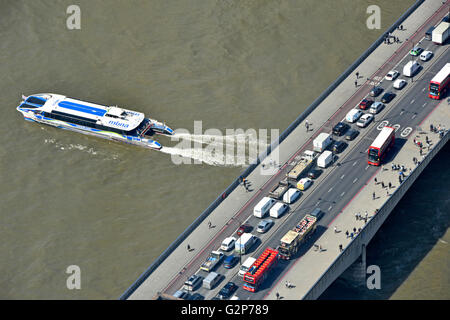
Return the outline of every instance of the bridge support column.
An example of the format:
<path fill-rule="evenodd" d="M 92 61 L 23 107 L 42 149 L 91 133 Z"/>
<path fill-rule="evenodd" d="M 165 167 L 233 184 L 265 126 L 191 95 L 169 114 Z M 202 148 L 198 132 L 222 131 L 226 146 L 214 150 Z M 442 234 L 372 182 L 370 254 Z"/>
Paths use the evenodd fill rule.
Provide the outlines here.
<path fill-rule="evenodd" d="M 366 282 L 366 272 L 367 268 L 366 263 L 366 244 L 361 244 L 361 255 L 357 259 L 341 276 L 341 277 L 351 285 L 355 287 L 365 286 Z"/>

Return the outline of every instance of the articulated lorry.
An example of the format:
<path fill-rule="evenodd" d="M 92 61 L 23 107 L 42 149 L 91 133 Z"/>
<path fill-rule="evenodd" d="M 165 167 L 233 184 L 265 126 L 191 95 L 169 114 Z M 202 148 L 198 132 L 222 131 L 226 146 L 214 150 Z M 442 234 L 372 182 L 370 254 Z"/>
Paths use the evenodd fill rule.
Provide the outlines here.
<path fill-rule="evenodd" d="M 222 252 L 216 251 L 212 251 L 205 262 L 201 265 L 200 269 L 201 269 L 208 272 L 212 271 L 220 262 L 223 259 L 224 255 Z"/>
<path fill-rule="evenodd" d="M 280 244 L 277 249 L 279 253 L 281 259 L 290 260 L 297 252 L 302 243 L 303 243 L 312 235 L 315 230 L 317 221 L 317 217 L 308 214 L 302 219 L 300 221 L 293 229 L 288 231 L 280 240 Z"/>
<path fill-rule="evenodd" d="M 299 161 L 297 163 L 286 175 L 288 179 L 297 181 L 302 174 L 304 174 L 315 164 L 317 156 L 317 153 L 313 151 L 307 150 L 306 150 Z"/>

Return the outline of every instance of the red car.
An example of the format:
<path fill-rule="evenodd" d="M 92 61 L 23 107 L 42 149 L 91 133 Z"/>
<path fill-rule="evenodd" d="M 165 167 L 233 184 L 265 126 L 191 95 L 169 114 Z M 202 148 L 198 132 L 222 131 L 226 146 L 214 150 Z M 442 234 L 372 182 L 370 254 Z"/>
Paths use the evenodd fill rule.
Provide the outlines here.
<path fill-rule="evenodd" d="M 239 237 L 240 236 L 244 233 L 248 233 L 249 232 L 253 229 L 252 226 L 251 226 L 247 224 L 244 224 L 240 226 L 236 233 Z"/>
<path fill-rule="evenodd" d="M 374 101 L 370 99 L 364 99 L 360 102 L 359 107 L 360 109 L 365 110 L 369 108 L 373 103 Z"/>

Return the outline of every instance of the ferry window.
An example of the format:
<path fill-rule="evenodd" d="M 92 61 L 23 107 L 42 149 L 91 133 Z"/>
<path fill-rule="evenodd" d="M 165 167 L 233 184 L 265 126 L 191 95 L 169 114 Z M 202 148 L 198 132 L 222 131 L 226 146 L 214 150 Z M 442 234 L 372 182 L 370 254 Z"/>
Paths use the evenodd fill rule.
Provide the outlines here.
<path fill-rule="evenodd" d="M 26 101 L 27 102 L 39 105 L 40 106 L 44 105 L 46 101 L 42 99 L 40 99 L 36 97 L 28 97 Z"/>

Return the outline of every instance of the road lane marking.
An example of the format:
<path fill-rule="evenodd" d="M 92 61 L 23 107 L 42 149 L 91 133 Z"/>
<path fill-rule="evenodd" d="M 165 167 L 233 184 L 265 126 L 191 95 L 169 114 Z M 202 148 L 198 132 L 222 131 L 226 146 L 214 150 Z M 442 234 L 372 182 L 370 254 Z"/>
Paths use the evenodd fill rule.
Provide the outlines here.
<path fill-rule="evenodd" d="M 422 92 L 426 90 L 427 88 L 428 87 L 424 87 L 422 90 Z"/>
<path fill-rule="evenodd" d="M 428 104 L 426 103 L 425 103 L 421 106 L 424 107 Z"/>
<path fill-rule="evenodd" d="M 369 164 L 365 169 L 366 171 L 369 167 Z"/>
<path fill-rule="evenodd" d="M 345 190 L 341 195 L 342 198 L 345 194 Z"/>
<path fill-rule="evenodd" d="M 355 161 L 352 166 L 355 166 L 357 163 L 357 161 Z"/>
<path fill-rule="evenodd" d="M 328 191 L 328 193 L 332 191 L 333 189 L 333 187 L 331 187 Z"/>
<path fill-rule="evenodd" d="M 414 114 L 411 119 L 414 119 L 416 116 L 416 114 Z"/>
<path fill-rule="evenodd" d="M 354 183 L 359 179 L 357 178 L 355 178 L 353 182 Z"/>
<path fill-rule="evenodd" d="M 414 99 L 409 103 L 412 104 L 415 102 L 415 99 Z"/>
<path fill-rule="evenodd" d="M 340 179 L 342 180 L 345 176 L 345 175 L 346 174 L 342 175 Z"/>
<path fill-rule="evenodd" d="M 328 209 L 329 212 L 332 208 L 332 207 L 331 205 Z"/>

